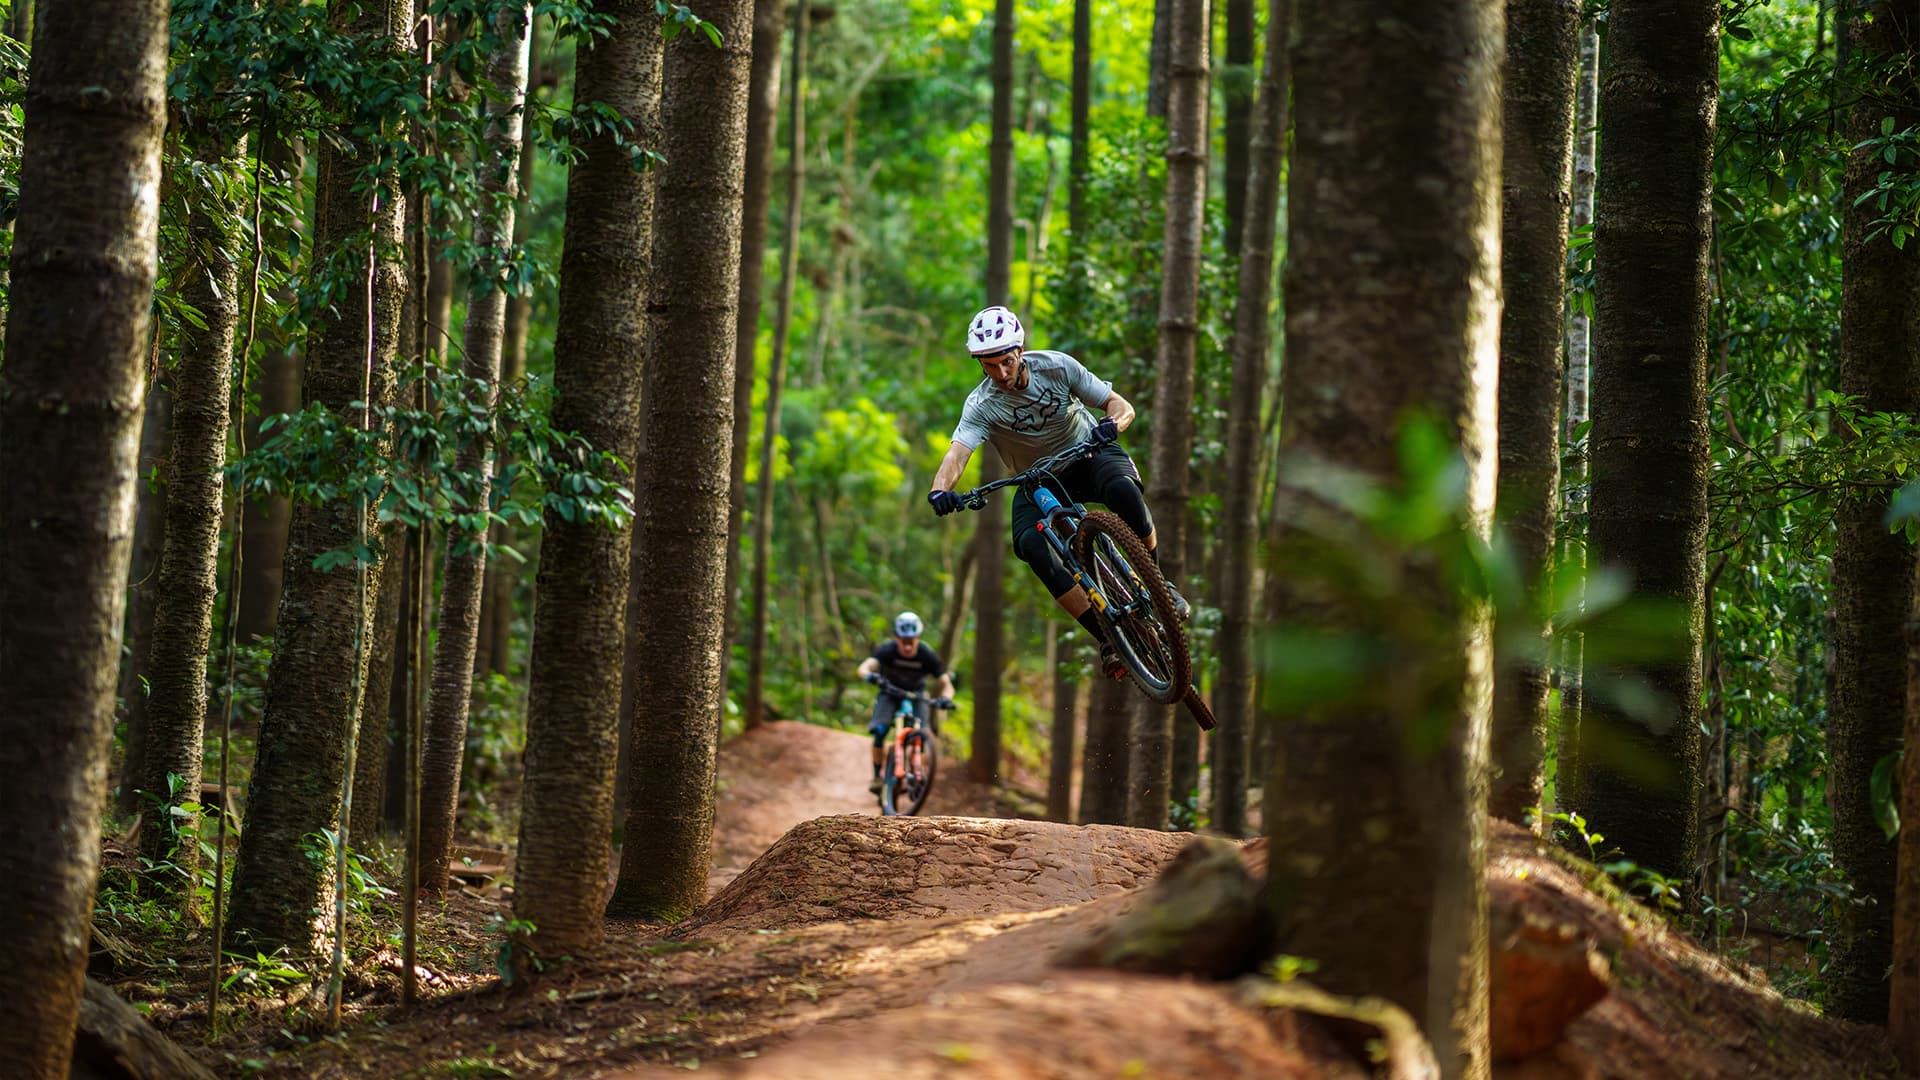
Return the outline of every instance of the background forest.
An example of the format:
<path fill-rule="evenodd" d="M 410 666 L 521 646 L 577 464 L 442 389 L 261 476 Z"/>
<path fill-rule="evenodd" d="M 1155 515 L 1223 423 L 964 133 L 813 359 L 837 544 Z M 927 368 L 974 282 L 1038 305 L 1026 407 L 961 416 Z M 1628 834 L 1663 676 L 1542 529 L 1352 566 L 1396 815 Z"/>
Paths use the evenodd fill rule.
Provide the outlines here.
<path fill-rule="evenodd" d="M 1299 935 L 1369 885 L 1415 898 L 1395 909 L 1408 955 L 1469 867 L 1484 872 L 1487 813 L 1544 835 L 1723 954 L 1830 1016 L 1889 1024 L 1897 913 L 1920 934 L 1920 876 L 1900 823 L 1920 810 L 1920 767 L 1901 751 L 1920 488 L 1909 486 L 1920 409 L 1920 43 L 1911 10 L 1867 0 L 1437 2 L 1411 38 L 1442 43 L 1458 94 L 1429 94 L 1392 33 L 1286 0 L 69 0 L 13 4 L 0 37 L 0 224 L 14 232 L 0 477 L 2 534 L 126 472 L 87 455 L 138 439 L 131 533 L 95 553 L 65 533 L 57 564 L 100 596 L 74 608 L 35 584 L 48 568 L 0 547 L 0 713 L 66 714 L 71 747 L 8 720 L 0 766 L 55 788 L 11 797 L 105 840 L 106 856 L 23 838 L 0 868 L 58 865 L 63 899 L 19 901 L 58 925 L 63 902 L 129 954 L 227 944 L 208 980 L 256 1007 L 330 965 L 334 1012 L 352 954 L 404 948 L 413 987 L 415 896 L 442 897 L 464 847 L 516 851 L 513 911 L 481 931 L 510 980 L 601 935 L 600 882 L 618 879 L 605 912 L 665 923 L 706 900 L 718 746 L 775 720 L 865 730 L 871 695 L 853 674 L 900 612 L 913 610 L 960 678 L 943 745 L 1007 815 L 1248 836 L 1335 858 L 1325 806 L 1371 815 L 1377 865 L 1302 886 L 1280 859 L 1267 884 L 1303 910 Z M 1195 681 L 1222 725 L 1209 734 L 1099 675 L 1087 635 L 1007 556 L 1005 511 L 935 518 L 925 504 L 965 395 L 981 381 L 961 343 L 967 321 L 986 302 L 1011 306 L 1034 347 L 1070 352 L 1139 407 L 1124 441 L 1145 474 L 1167 567 L 1191 601 Z M 74 233 L 33 232 L 35 102 L 69 103 L 65 139 L 110 130 L 152 157 L 154 198 Z M 112 268 L 86 308 L 34 293 L 78 236 L 148 235 L 84 265 Z M 60 376 L 72 398 L 118 402 L 116 427 L 89 443 L 22 404 Z M 84 215 L 127 202 L 84 155 L 58 159 L 40 181 Z M 1405 1005 L 1442 971 L 1380 975 L 1381 992 Z M 1448 1022 L 1409 1004 L 1453 1076 Z M 1361 810 L 1366 777 L 1423 777 Z M 1891 1020 L 1920 1058 L 1920 1012 Z M 17 1029 L 60 1027 L 57 1001 Z"/>

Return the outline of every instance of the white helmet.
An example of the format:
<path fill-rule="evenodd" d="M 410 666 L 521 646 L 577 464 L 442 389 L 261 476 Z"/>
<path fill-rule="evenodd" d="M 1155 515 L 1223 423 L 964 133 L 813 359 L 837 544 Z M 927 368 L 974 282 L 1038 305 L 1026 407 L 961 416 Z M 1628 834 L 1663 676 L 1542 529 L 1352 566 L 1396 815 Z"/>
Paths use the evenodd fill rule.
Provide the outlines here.
<path fill-rule="evenodd" d="M 989 355 L 1004 352 L 1011 348 L 1024 346 L 1025 340 L 1024 328 L 1013 312 L 1003 306 L 990 306 L 979 312 L 971 321 L 967 335 L 967 347 L 970 354 L 976 356 Z"/>
<path fill-rule="evenodd" d="M 895 619 L 893 625 L 895 636 L 902 638 L 916 638 L 922 635 L 923 628 L 921 620 L 917 614 L 911 611 L 903 611 Z"/>

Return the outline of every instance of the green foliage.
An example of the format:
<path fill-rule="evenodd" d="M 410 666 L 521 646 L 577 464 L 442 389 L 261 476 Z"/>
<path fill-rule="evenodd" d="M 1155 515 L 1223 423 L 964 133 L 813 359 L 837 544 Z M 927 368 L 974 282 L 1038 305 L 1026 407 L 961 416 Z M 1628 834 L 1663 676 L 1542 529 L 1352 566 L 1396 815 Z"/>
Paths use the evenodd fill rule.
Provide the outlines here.
<path fill-rule="evenodd" d="M 372 506 L 379 521 L 397 521 L 412 528 L 428 523 L 444 525 L 472 543 L 482 543 L 491 524 L 539 525 L 544 511 L 564 520 L 620 528 L 632 519 L 632 491 L 617 480 L 627 468 L 614 455 L 595 449 L 577 434 L 555 431 L 547 422 L 544 381 L 508 388 L 492 411 L 487 408 L 485 385 L 462 374 L 412 371 L 402 383 L 402 401 L 412 385 L 429 376 L 439 391 L 439 410 L 396 404 L 369 409 L 370 426 L 362 427 L 358 416 L 339 416 L 317 402 L 301 412 L 263 419 L 264 442 L 228 470 L 240 491 L 255 496 L 279 494 L 313 506 L 359 496 Z M 512 459 L 491 482 L 487 504 L 478 504 L 479 486 L 489 478 L 459 466 L 461 452 L 483 441 L 508 448 Z M 315 567 L 325 570 L 375 559 L 372 540 L 320 555 Z"/>

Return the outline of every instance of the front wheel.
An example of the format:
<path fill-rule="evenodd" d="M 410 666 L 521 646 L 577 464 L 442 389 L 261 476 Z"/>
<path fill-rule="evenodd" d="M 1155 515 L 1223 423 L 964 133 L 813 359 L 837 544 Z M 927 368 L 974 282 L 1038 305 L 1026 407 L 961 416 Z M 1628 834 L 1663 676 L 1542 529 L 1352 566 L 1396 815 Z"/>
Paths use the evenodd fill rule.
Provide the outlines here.
<path fill-rule="evenodd" d="M 1184 626 L 1176 616 L 1171 591 L 1143 541 L 1114 513 L 1096 510 L 1083 517 L 1074 539 L 1074 553 L 1101 596 L 1102 604 L 1095 607 L 1116 651 L 1136 683 L 1157 704 L 1171 704 L 1181 701 L 1191 684 L 1191 662 Z"/>
<path fill-rule="evenodd" d="M 906 733 L 899 744 L 888 749 L 882 772 L 881 810 L 884 816 L 915 815 L 921 810 L 930 794 L 937 768 L 937 741 L 927 732 L 915 729 Z"/>

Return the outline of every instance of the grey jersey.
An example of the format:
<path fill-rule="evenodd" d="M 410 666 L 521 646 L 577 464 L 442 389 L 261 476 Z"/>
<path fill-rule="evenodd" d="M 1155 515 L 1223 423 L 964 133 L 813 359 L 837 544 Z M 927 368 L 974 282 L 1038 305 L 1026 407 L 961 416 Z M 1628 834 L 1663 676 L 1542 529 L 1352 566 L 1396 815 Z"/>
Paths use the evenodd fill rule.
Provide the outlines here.
<path fill-rule="evenodd" d="M 1030 350 L 1023 353 L 1030 374 L 1025 389 L 1003 391 L 986 378 L 968 395 L 952 439 L 973 450 L 990 441 L 1010 473 L 1024 471 L 1040 458 L 1063 450 L 1088 436 L 1095 422 L 1089 410 L 1103 408 L 1112 393 L 1111 383 L 1098 378 L 1072 356 L 1052 350 Z"/>

